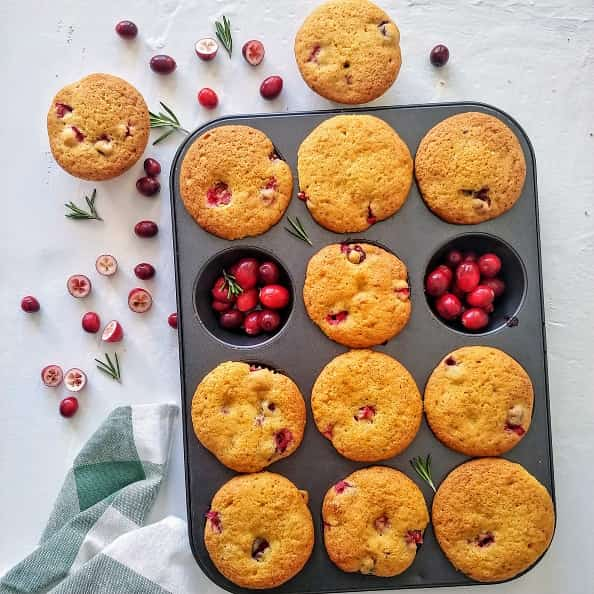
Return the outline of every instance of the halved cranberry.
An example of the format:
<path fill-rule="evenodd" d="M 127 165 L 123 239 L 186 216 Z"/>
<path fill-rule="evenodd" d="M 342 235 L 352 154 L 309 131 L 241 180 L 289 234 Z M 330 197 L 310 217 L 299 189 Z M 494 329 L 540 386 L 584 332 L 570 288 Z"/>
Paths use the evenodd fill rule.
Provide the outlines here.
<path fill-rule="evenodd" d="M 63 377 L 63 372 L 60 366 L 53 364 L 45 366 L 42 370 L 41 375 L 42 381 L 46 387 L 56 387 L 62 383 Z"/>
<path fill-rule="evenodd" d="M 267 540 L 263 538 L 258 537 L 253 540 L 252 547 L 251 556 L 257 561 L 259 561 L 265 552 L 270 546 Z"/>
<path fill-rule="evenodd" d="M 348 311 L 342 311 L 335 313 L 331 313 L 326 316 L 326 320 L 329 324 L 333 325 L 337 325 L 345 321 L 348 315 Z"/>
<path fill-rule="evenodd" d="M 352 487 L 352 485 L 346 481 L 342 480 L 338 482 L 333 487 L 336 493 L 341 494 L 348 488 Z"/>
<path fill-rule="evenodd" d="M 218 45 L 215 39 L 208 37 L 198 40 L 195 44 L 195 52 L 199 58 L 205 61 L 209 61 L 215 58 L 218 50 Z"/>
<path fill-rule="evenodd" d="M 151 263 L 141 262 L 134 267 L 134 272 L 137 277 L 142 280 L 146 280 L 150 279 L 154 277 L 156 272 L 154 267 Z"/>
<path fill-rule="evenodd" d="M 73 416 L 77 411 L 79 406 L 77 397 L 72 396 L 64 398 L 60 403 L 59 409 L 60 414 L 64 417 L 68 418 Z"/>
<path fill-rule="evenodd" d="M 36 312 L 40 310 L 40 306 L 39 302 L 35 297 L 31 296 L 24 296 L 21 301 L 21 308 L 24 312 L 31 313 Z"/>
<path fill-rule="evenodd" d="M 357 412 L 354 416 L 355 420 L 361 420 L 372 421 L 376 413 L 375 407 L 370 405 L 366 405 L 360 408 L 359 408 Z"/>
<path fill-rule="evenodd" d="M 91 291 L 91 281 L 87 276 L 80 274 L 76 275 L 73 275 L 67 279 L 67 288 L 69 292 L 73 297 L 78 298 L 83 298 L 89 295 Z"/>
<path fill-rule="evenodd" d="M 280 274 L 279 268 L 274 262 L 270 261 L 266 261 L 261 264 L 258 269 L 258 278 L 259 282 L 265 285 L 276 284 L 278 281 Z"/>
<path fill-rule="evenodd" d="M 63 118 L 66 113 L 70 113 L 74 110 L 73 109 L 72 107 L 66 104 L 57 102 L 55 105 L 56 114 L 58 118 Z"/>
<path fill-rule="evenodd" d="M 456 284 L 461 290 L 467 293 L 473 291 L 478 285 L 480 281 L 480 272 L 477 262 L 464 260 L 456 269 Z"/>
<path fill-rule="evenodd" d="M 435 307 L 439 316 L 448 321 L 457 318 L 462 312 L 462 305 L 460 299 L 455 295 L 451 293 L 445 293 L 438 298 L 435 302 Z"/>
<path fill-rule="evenodd" d="M 74 392 L 78 392 L 82 390 L 85 386 L 87 382 L 87 376 L 81 369 L 77 368 L 73 368 L 68 370 L 64 374 L 64 382 L 65 386 L 69 391 Z"/>
<path fill-rule="evenodd" d="M 211 207 L 216 207 L 229 204 L 231 202 L 232 194 L 228 187 L 227 183 L 221 182 L 217 182 L 213 187 L 209 188 L 206 195 L 207 205 Z"/>
<path fill-rule="evenodd" d="M 263 44 L 257 40 L 249 40 L 243 45 L 242 50 L 242 54 L 244 58 L 250 65 L 255 66 L 259 65 L 264 59 L 265 51 Z"/>
<path fill-rule="evenodd" d="M 486 286 L 491 288 L 494 292 L 495 298 L 500 297 L 504 293 L 505 289 L 505 285 L 504 281 L 499 278 L 487 278 L 482 281 L 482 284 Z"/>
<path fill-rule="evenodd" d="M 495 536 L 490 532 L 485 532 L 477 535 L 475 539 L 476 544 L 481 548 L 490 545 L 495 542 Z"/>
<path fill-rule="evenodd" d="M 478 260 L 478 264 L 480 272 L 484 277 L 491 278 L 495 277 L 500 272 L 502 264 L 500 258 L 496 254 L 492 253 L 486 253 L 481 256 Z"/>
<path fill-rule="evenodd" d="M 256 288 L 252 288 L 243 291 L 237 298 L 236 302 L 236 306 L 238 310 L 243 312 L 247 312 L 253 309 L 257 306 L 258 302 L 258 291 Z"/>
<path fill-rule="evenodd" d="M 274 434 L 274 440 L 276 452 L 280 453 L 284 453 L 289 446 L 293 441 L 293 437 L 292 432 L 288 429 L 285 428 L 278 431 Z"/>
<path fill-rule="evenodd" d="M 213 300 L 211 306 L 213 310 L 221 313 L 230 310 L 232 306 L 232 303 L 215 300 Z"/>
<path fill-rule="evenodd" d="M 222 524 L 219 512 L 213 510 L 209 510 L 205 515 L 208 523 L 213 531 L 217 533 L 222 533 Z"/>
<path fill-rule="evenodd" d="M 415 548 L 419 545 L 423 544 L 423 534 L 421 530 L 408 530 L 405 536 L 405 539 L 408 545 L 412 547 L 413 545 Z"/>
<path fill-rule="evenodd" d="M 479 308 L 474 307 L 465 311 L 462 315 L 461 319 L 462 325 L 466 328 L 470 330 L 479 330 L 483 328 L 488 325 L 489 319 L 488 314 L 484 310 Z"/>
<path fill-rule="evenodd" d="M 230 271 L 241 288 L 245 290 L 255 288 L 258 282 L 259 262 L 254 258 L 242 258 L 231 267 Z"/>
<path fill-rule="evenodd" d="M 91 333 L 95 333 L 99 331 L 100 325 L 100 319 L 98 314 L 94 312 L 88 312 L 83 315 L 82 320 L 82 327 L 86 332 Z"/>
<path fill-rule="evenodd" d="M 137 287 L 133 289 L 129 292 L 128 301 L 129 308 L 136 313 L 146 313 L 152 306 L 153 301 L 151 294 L 146 289 Z"/>
<path fill-rule="evenodd" d="M 281 321 L 281 318 L 278 312 L 273 310 L 262 310 L 260 313 L 259 322 L 261 327 L 263 331 L 268 333 L 276 331 L 280 325 Z"/>
<path fill-rule="evenodd" d="M 117 261 L 115 257 L 109 254 L 101 254 L 96 260 L 96 269 L 98 273 L 104 276 L 110 276 L 114 275 L 117 271 L 118 265 Z"/>
<path fill-rule="evenodd" d="M 219 323 L 222 328 L 231 330 L 240 328 L 244 320 L 244 315 L 238 310 L 233 309 L 222 313 L 219 318 Z"/>
<path fill-rule="evenodd" d="M 149 65 L 151 69 L 155 72 L 159 74 L 169 74 L 173 72 L 176 68 L 176 63 L 174 59 L 170 56 L 166 55 L 156 55 L 151 58 Z"/>
<path fill-rule="evenodd" d="M 243 321 L 243 326 L 246 333 L 251 336 L 255 336 L 260 334 L 262 330 L 260 323 L 260 311 L 254 311 L 247 314 Z"/>
<path fill-rule="evenodd" d="M 260 301 L 266 308 L 275 309 L 281 309 L 287 306 L 290 300 L 290 293 L 284 286 L 276 284 L 271 285 L 266 285 L 260 289 L 259 296 Z"/>
<path fill-rule="evenodd" d="M 138 30 L 136 24 L 129 20 L 122 20 L 116 24 L 115 29 L 118 35 L 124 38 L 131 39 L 136 37 Z"/>
<path fill-rule="evenodd" d="M 168 323 L 171 328 L 176 329 L 177 329 L 178 325 L 178 319 L 177 312 L 173 312 L 175 313 L 171 313 L 168 317 Z"/>
<path fill-rule="evenodd" d="M 283 79 L 279 76 L 275 75 L 266 78 L 261 84 L 260 89 L 260 93 L 262 97 L 266 99 L 271 100 L 275 98 L 281 93 L 283 86 Z"/>

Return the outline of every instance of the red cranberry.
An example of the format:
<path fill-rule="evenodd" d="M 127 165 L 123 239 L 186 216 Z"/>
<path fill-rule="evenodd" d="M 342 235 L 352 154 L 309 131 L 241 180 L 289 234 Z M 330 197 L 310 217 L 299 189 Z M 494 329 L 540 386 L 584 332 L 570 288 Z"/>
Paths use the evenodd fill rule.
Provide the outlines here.
<path fill-rule="evenodd" d="M 166 55 L 156 55 L 151 58 L 150 63 L 150 68 L 156 73 L 164 75 L 172 73 L 176 68 L 176 63 L 174 59 L 170 56 Z"/>
<path fill-rule="evenodd" d="M 431 50 L 430 55 L 430 61 L 433 66 L 438 67 L 442 67 L 448 62 L 449 58 L 449 51 L 447 47 L 442 44 L 438 44 Z"/>
<path fill-rule="evenodd" d="M 342 481 L 338 481 L 334 486 L 334 489 L 337 494 L 342 494 L 348 488 L 352 487 L 352 485 L 346 481 L 344 480 L 340 480 Z"/>
<path fill-rule="evenodd" d="M 479 285 L 471 292 L 467 294 L 466 300 L 469 305 L 476 307 L 485 308 L 492 304 L 495 296 L 493 290 L 489 287 L 485 285 Z"/>
<path fill-rule="evenodd" d="M 264 332 L 273 332 L 277 330 L 281 322 L 281 318 L 278 312 L 273 310 L 262 310 L 260 313 L 260 326 Z"/>
<path fill-rule="evenodd" d="M 297 197 L 298 199 L 306 202 L 308 199 L 308 198 L 307 194 L 303 191 L 299 191 L 297 195 Z"/>
<path fill-rule="evenodd" d="M 237 282 L 244 290 L 256 287 L 258 280 L 259 261 L 254 258 L 242 258 L 231 267 L 231 271 Z"/>
<path fill-rule="evenodd" d="M 216 311 L 221 313 L 222 312 L 228 311 L 232 307 L 232 303 L 215 300 L 214 299 L 211 305 L 212 309 Z"/>
<path fill-rule="evenodd" d="M 442 272 L 448 279 L 448 284 L 452 283 L 453 275 L 452 269 L 447 266 L 442 264 L 438 266 L 435 270 L 438 271 Z"/>
<path fill-rule="evenodd" d="M 231 202 L 232 194 L 229 190 L 227 184 L 223 182 L 217 182 L 214 186 L 208 189 L 206 194 L 207 202 L 208 206 L 215 207 L 228 204 Z"/>
<path fill-rule="evenodd" d="M 499 273 L 501 269 L 501 260 L 496 254 L 492 253 L 488 253 L 481 256 L 478 261 L 478 264 L 480 272 L 484 277 L 491 278 L 495 277 Z"/>
<path fill-rule="evenodd" d="M 131 21 L 127 20 L 122 20 L 116 24 L 115 29 L 116 33 L 122 37 L 127 39 L 131 39 L 137 37 L 138 29 L 136 24 Z"/>
<path fill-rule="evenodd" d="M 469 251 L 463 252 L 462 257 L 463 257 L 463 261 L 475 262 L 478 260 L 478 256 L 476 252 L 475 252 L 471 250 Z"/>
<path fill-rule="evenodd" d="M 246 315 L 244 321 L 244 328 L 245 332 L 249 335 L 254 336 L 258 335 L 262 330 L 260 323 L 260 311 L 255 311 Z"/>
<path fill-rule="evenodd" d="M 159 192 L 160 188 L 160 184 L 158 180 L 153 177 L 146 176 L 137 180 L 136 187 L 139 192 L 145 196 L 149 197 L 154 195 Z"/>
<path fill-rule="evenodd" d="M 65 113 L 70 113 L 74 110 L 73 109 L 72 107 L 68 105 L 63 103 L 57 102 L 55 105 L 56 114 L 58 118 L 62 118 L 67 114 Z"/>
<path fill-rule="evenodd" d="M 273 309 L 282 309 L 288 305 L 290 298 L 290 293 L 284 286 L 276 284 L 271 285 L 267 285 L 261 288 L 259 295 L 260 301 L 265 307 Z"/>
<path fill-rule="evenodd" d="M 139 222 L 135 225 L 134 230 L 137 235 L 141 237 L 147 238 L 155 236 L 158 232 L 158 227 L 156 223 L 148 220 L 144 220 Z"/>
<path fill-rule="evenodd" d="M 281 77 L 275 75 L 267 78 L 261 83 L 260 89 L 260 93 L 263 98 L 270 100 L 275 98 L 281 93 L 283 86 L 283 81 Z"/>
<path fill-rule="evenodd" d="M 462 315 L 461 319 L 462 325 L 466 328 L 470 330 L 479 330 L 483 328 L 488 325 L 489 319 L 488 314 L 482 309 L 474 307 L 465 311 Z"/>
<path fill-rule="evenodd" d="M 219 323 L 222 328 L 229 329 L 235 329 L 239 328 L 242 324 L 244 320 L 243 314 L 238 310 L 234 309 L 221 313 L 219 319 Z"/>
<path fill-rule="evenodd" d="M 77 398 L 73 396 L 64 398 L 60 403 L 59 410 L 60 414 L 65 417 L 71 417 L 77 412 L 79 404 Z"/>
<path fill-rule="evenodd" d="M 146 263 L 142 262 L 135 266 L 134 272 L 137 277 L 142 280 L 147 280 L 153 278 L 156 272 L 154 267 L 150 263 Z"/>
<path fill-rule="evenodd" d="M 83 315 L 82 322 L 82 326 L 85 331 L 91 333 L 96 333 L 100 328 L 100 318 L 98 314 L 94 312 L 88 312 Z"/>
<path fill-rule="evenodd" d="M 36 312 L 40 310 L 40 306 L 39 302 L 35 297 L 31 296 L 26 296 L 22 298 L 21 305 L 22 310 L 28 313 L 32 313 Z"/>
<path fill-rule="evenodd" d="M 262 538 L 256 537 L 252 544 L 252 552 L 251 554 L 252 558 L 258 561 L 261 559 L 265 552 L 270 546 L 267 540 Z"/>
<path fill-rule="evenodd" d="M 447 254 L 445 260 L 446 265 L 454 269 L 463 261 L 463 257 L 462 253 L 458 250 L 450 250 Z"/>
<path fill-rule="evenodd" d="M 255 288 L 251 288 L 243 291 L 237 298 L 236 302 L 236 306 L 238 310 L 243 312 L 247 312 L 253 309 L 257 306 L 258 302 L 258 290 Z"/>
<path fill-rule="evenodd" d="M 158 176 L 161 172 L 161 166 L 159 162 L 155 159 L 149 157 L 144 160 L 143 166 L 146 173 L 149 177 L 154 177 Z"/>
<path fill-rule="evenodd" d="M 499 278 L 489 278 L 482 281 L 482 284 L 491 288 L 494 292 L 495 298 L 499 297 L 504 293 L 505 289 L 505 285 L 504 281 Z"/>
<path fill-rule="evenodd" d="M 211 290 L 211 293 L 214 299 L 218 301 L 230 303 L 235 301 L 236 297 L 230 293 L 225 278 L 222 276 L 217 278 Z"/>
<path fill-rule="evenodd" d="M 258 276 L 259 282 L 265 285 L 273 284 L 277 283 L 280 275 L 279 267 L 272 261 L 267 261 L 262 263 L 259 267 L 258 272 Z"/>
<path fill-rule="evenodd" d="M 168 323 L 171 328 L 176 329 L 177 329 L 178 325 L 178 319 L 177 312 L 173 312 L 175 313 L 171 313 L 168 317 Z"/>
<path fill-rule="evenodd" d="M 207 88 L 202 88 L 198 93 L 197 98 L 200 105 L 208 109 L 214 109 L 218 104 L 218 97 L 214 90 Z"/>
<path fill-rule="evenodd" d="M 277 431 L 274 435 L 274 439 L 276 451 L 279 453 L 284 453 L 288 447 L 293 441 L 293 437 L 292 432 L 288 429 L 284 428 Z"/>
<path fill-rule="evenodd" d="M 242 54 L 244 58 L 250 65 L 255 66 L 259 65 L 264 59 L 265 51 L 263 44 L 257 40 L 249 40 L 243 45 L 242 50 Z"/>
<path fill-rule="evenodd" d="M 348 311 L 343 310 L 335 313 L 331 313 L 326 316 L 326 321 L 331 325 L 337 325 L 343 322 L 347 319 L 348 315 Z"/>
<path fill-rule="evenodd" d="M 476 288 L 480 281 L 480 272 L 477 263 L 472 261 L 464 261 L 456 268 L 456 284 L 461 290 L 468 293 Z"/>
<path fill-rule="evenodd" d="M 439 316 L 446 320 L 452 320 L 458 317 L 462 311 L 462 305 L 460 299 L 455 295 L 451 293 L 445 293 L 438 298 L 435 303 L 435 306 Z"/>
<path fill-rule="evenodd" d="M 445 274 L 443 270 L 437 269 L 428 274 L 425 283 L 425 289 L 428 294 L 435 297 L 439 296 L 446 292 L 450 284 L 452 272 L 447 269 L 449 271 L 450 275 Z"/>

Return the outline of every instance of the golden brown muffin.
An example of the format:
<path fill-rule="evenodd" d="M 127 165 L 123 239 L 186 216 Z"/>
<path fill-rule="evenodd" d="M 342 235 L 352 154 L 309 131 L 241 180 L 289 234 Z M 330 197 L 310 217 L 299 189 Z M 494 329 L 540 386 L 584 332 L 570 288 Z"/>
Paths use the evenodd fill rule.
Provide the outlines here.
<path fill-rule="evenodd" d="M 522 149 L 514 133 L 497 117 L 477 112 L 466 112 L 447 118 L 432 128 L 421 141 L 415 159 L 415 173 L 421 193 L 427 205 L 437 216 L 450 223 L 475 224 L 495 218 L 512 208 L 521 195 L 526 175 L 526 165 Z"/>
<path fill-rule="evenodd" d="M 206 515 L 204 538 L 207 551 L 218 570 L 228 579 L 239 586 L 252 589 L 262 589 L 275 587 L 287 581 L 301 571 L 311 554 L 314 542 L 314 531 L 312 517 L 307 505 L 308 492 L 298 490 L 292 482 L 280 475 L 268 472 L 237 476 L 225 483 L 213 497 L 210 510 Z"/>
<path fill-rule="evenodd" d="M 348 572 L 358 572 L 384 577 L 397 575 L 405 571 L 414 561 L 418 545 L 423 543 L 423 533 L 429 521 L 427 506 L 419 488 L 403 473 L 388 467 L 376 466 L 357 471 L 332 486 L 325 495 L 322 509 L 325 545 L 331 560 L 342 570 Z"/>
<path fill-rule="evenodd" d="M 470 346 L 458 349 L 445 356 L 431 374 L 425 389 L 424 407 L 427 420 L 436 437 L 450 448 L 470 456 L 496 456 L 513 448 L 522 438 L 530 427 L 534 399 L 532 383 L 527 373 L 520 364 L 504 352 L 492 347 Z"/>
<path fill-rule="evenodd" d="M 296 60 L 302 77 L 311 89 L 325 98 L 341 103 L 350 104 L 366 103 L 382 95 L 396 81 L 401 65 L 400 34 L 397 26 L 381 8 L 366 0 L 332 0 L 317 7 L 306 19 L 296 35 L 294 48 Z"/>
<path fill-rule="evenodd" d="M 510 579 L 530 567 L 544 552 L 550 544 L 554 530 L 555 516 L 552 500 L 546 488 L 520 465 L 501 458 L 484 458 L 470 461 L 459 466 L 449 474 L 440 486 L 434 498 L 432 509 L 432 521 L 436 537 L 442 549 L 454 567 L 477 581 L 492 582 Z"/>
<path fill-rule="evenodd" d="M 414 439 L 419 429 L 422 416 L 421 396 L 414 380 L 406 368 L 395 359 L 385 354 L 368 350 L 354 350 L 338 356 L 328 363 L 317 378 L 312 390 L 311 403 L 314 419 L 319 430 L 343 456 L 356 461 L 376 461 L 388 459 L 404 451 Z"/>
<path fill-rule="evenodd" d="M 71 175 L 88 180 L 104 180 L 117 177 L 135 164 L 142 155 L 148 142 L 150 125 L 148 109 L 142 96 L 131 84 L 120 78 L 107 74 L 93 74 L 62 88 L 53 99 L 47 116 L 47 128 L 51 151 L 58 164 Z"/>
<path fill-rule="evenodd" d="M 305 402 L 296 384 L 286 376 L 266 368 L 261 368 L 240 362 L 224 362 L 209 372 L 197 387 L 192 402 L 192 420 L 195 433 L 200 442 L 224 464 L 237 472 L 253 472 L 261 470 L 276 461 L 292 454 L 299 446 L 302 441 L 306 418 Z"/>
<path fill-rule="evenodd" d="M 263 234 L 280 220 L 289 204 L 292 191 L 292 175 L 289 165 L 279 158 L 270 139 L 261 131 L 247 126 L 227 125 L 211 129 L 199 136 L 192 144 L 183 158 L 180 175 L 180 193 L 186 209 L 199 225 L 214 235 L 230 240 Z"/>
<path fill-rule="evenodd" d="M 407 279 L 407 270 L 405 264 L 392 254 L 374 245 L 363 243 L 345 243 L 326 246 L 311 258 L 308 265 L 303 292 L 304 301 L 308 315 L 330 339 L 352 348 L 363 348 L 383 343 L 398 334 L 407 323 L 411 313 L 410 291 Z"/>
<path fill-rule="evenodd" d="M 413 165 L 409 149 L 394 130 L 380 118 L 368 115 L 340 115 L 326 120 L 312 131 L 299 147 L 298 158 L 299 183 L 302 197 L 314 219 L 325 228 L 340 233 L 364 231 L 376 222 L 387 219 L 399 210 L 406 200 L 411 186 Z"/>

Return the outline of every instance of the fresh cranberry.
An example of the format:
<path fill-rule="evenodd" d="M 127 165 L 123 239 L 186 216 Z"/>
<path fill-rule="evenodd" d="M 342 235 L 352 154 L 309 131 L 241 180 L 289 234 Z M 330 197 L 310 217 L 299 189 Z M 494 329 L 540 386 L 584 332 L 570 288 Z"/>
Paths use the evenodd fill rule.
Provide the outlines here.
<path fill-rule="evenodd" d="M 480 281 L 480 272 L 477 263 L 472 261 L 464 261 L 456 268 L 456 284 L 461 290 L 467 293 L 473 291 L 478 285 Z"/>
<path fill-rule="evenodd" d="M 337 325 L 345 321 L 348 316 L 348 311 L 340 311 L 335 313 L 331 313 L 326 316 L 326 321 L 331 325 Z"/>
<path fill-rule="evenodd" d="M 198 93 L 197 98 L 200 105 L 208 109 L 214 109 L 218 104 L 218 97 L 215 91 L 209 88 L 202 88 Z"/>
<path fill-rule="evenodd" d="M 139 178 L 136 183 L 136 187 L 139 192 L 145 196 L 149 197 L 154 195 L 159 192 L 160 188 L 160 184 L 158 180 L 153 177 L 145 176 L 146 177 Z"/>
<path fill-rule="evenodd" d="M 243 323 L 244 329 L 247 334 L 251 336 L 255 336 L 260 334 L 262 330 L 260 323 L 260 311 L 254 311 L 246 315 Z"/>
<path fill-rule="evenodd" d="M 161 172 L 161 166 L 159 162 L 155 159 L 149 157 L 144 160 L 143 166 L 146 173 L 149 177 L 154 177 L 158 176 Z"/>
<path fill-rule="evenodd" d="M 352 485 L 346 481 L 345 480 L 341 480 L 334 485 L 334 489 L 336 493 L 341 494 L 348 488 L 352 487 Z"/>
<path fill-rule="evenodd" d="M 474 290 L 467 294 L 466 300 L 469 305 L 476 307 L 484 308 L 492 304 L 495 296 L 493 290 L 489 287 L 485 285 L 478 285 Z"/>
<path fill-rule="evenodd" d="M 138 287 L 133 289 L 129 292 L 128 301 L 129 308 L 136 313 L 145 313 L 151 309 L 153 301 L 150 292 L 143 288 Z"/>
<path fill-rule="evenodd" d="M 493 303 L 490 303 L 486 305 L 481 307 L 481 309 L 482 309 L 488 314 L 492 313 L 494 311 L 494 307 Z"/>
<path fill-rule="evenodd" d="M 266 285 L 260 289 L 259 297 L 260 301 L 265 307 L 273 309 L 282 309 L 288 305 L 290 298 L 290 293 L 284 286 L 276 284 L 271 285 Z"/>
<path fill-rule="evenodd" d="M 488 314 L 484 310 L 479 308 L 474 307 L 467 310 L 462 314 L 461 321 L 463 326 L 469 330 L 479 330 L 483 328 L 488 325 L 489 319 Z"/>
<path fill-rule="evenodd" d="M 216 301 L 218 301 L 230 303 L 235 301 L 236 297 L 230 293 L 227 283 L 224 277 L 220 275 L 216 280 L 211 290 L 211 294 Z"/>
<path fill-rule="evenodd" d="M 481 256 L 478 261 L 478 264 L 480 272 L 484 277 L 491 278 L 495 277 L 500 272 L 502 264 L 500 258 L 496 254 L 492 253 L 488 253 Z"/>
<path fill-rule="evenodd" d="M 24 296 L 21 301 L 21 309 L 28 313 L 32 313 L 36 312 L 40 310 L 40 306 L 39 301 L 35 297 L 31 296 Z"/>
<path fill-rule="evenodd" d="M 140 237 L 149 238 L 157 235 L 158 231 L 158 226 L 154 221 L 144 220 L 137 223 L 134 228 L 135 234 Z"/>
<path fill-rule="evenodd" d="M 175 313 L 171 313 L 168 317 L 168 323 L 171 328 L 176 329 L 177 329 L 178 325 L 178 319 L 177 312 L 173 312 Z"/>
<path fill-rule="evenodd" d="M 284 428 L 276 432 L 274 435 L 275 448 L 278 453 L 284 453 L 288 447 L 293 441 L 293 437 L 292 432 L 288 429 Z"/>
<path fill-rule="evenodd" d="M 242 258 L 232 266 L 230 270 L 239 285 L 245 290 L 256 287 L 258 280 L 259 262 L 254 258 Z"/>
<path fill-rule="evenodd" d="M 449 51 L 447 47 L 442 44 L 438 44 L 431 50 L 430 55 L 430 61 L 433 66 L 438 67 L 442 67 L 448 62 L 449 58 Z"/>
<path fill-rule="evenodd" d="M 462 253 L 458 250 L 450 250 L 447 254 L 445 260 L 446 265 L 454 269 L 463 261 L 463 257 Z"/>
<path fill-rule="evenodd" d="M 263 44 L 257 40 L 249 40 L 243 45 L 242 50 L 242 54 L 244 58 L 250 65 L 255 66 L 259 65 L 264 59 L 265 51 Z"/>
<path fill-rule="evenodd" d="M 214 299 L 211 305 L 212 309 L 216 311 L 221 313 L 227 311 L 232 308 L 232 303 L 215 300 Z"/>
<path fill-rule="evenodd" d="M 94 312 L 88 312 L 83 315 L 82 322 L 82 326 L 85 331 L 91 333 L 95 333 L 99 331 L 100 325 L 100 319 L 98 314 Z"/>
<path fill-rule="evenodd" d="M 436 310 L 440 317 L 446 320 L 452 320 L 458 317 L 462 312 L 462 305 L 460 299 L 455 295 L 451 293 L 445 293 L 438 298 L 435 303 Z"/>
<path fill-rule="evenodd" d="M 235 309 L 221 313 L 219 319 L 219 323 L 222 328 L 229 329 L 236 329 L 240 327 L 244 321 L 244 315 L 238 310 Z"/>
<path fill-rule="evenodd" d="M 55 364 L 51 364 L 46 366 L 42 369 L 41 374 L 42 381 L 46 387 L 56 387 L 62 383 L 63 379 L 63 372 L 60 366 Z"/>
<path fill-rule="evenodd" d="M 256 288 L 252 288 L 243 291 L 237 298 L 236 302 L 236 306 L 238 310 L 243 312 L 247 312 L 253 309 L 257 306 L 258 302 L 258 291 Z"/>
<path fill-rule="evenodd" d="M 215 207 L 228 204 L 231 202 L 232 194 L 228 187 L 226 183 L 222 182 L 218 182 L 212 187 L 207 190 L 206 198 L 208 206 Z"/>
<path fill-rule="evenodd" d="M 463 257 L 463 261 L 474 262 L 478 261 L 478 256 L 476 252 L 475 252 L 471 250 L 463 252 L 462 257 Z"/>
<path fill-rule="evenodd" d="M 155 72 L 163 75 L 172 73 L 176 68 L 176 63 L 174 59 L 170 56 L 166 55 L 156 55 L 151 58 L 150 63 L 150 68 Z"/>
<path fill-rule="evenodd" d="M 442 272 L 448 279 L 448 283 L 449 285 L 452 281 L 453 277 L 453 272 L 451 268 L 446 265 L 442 264 L 441 264 L 434 270 Z"/>
<path fill-rule="evenodd" d="M 505 283 L 499 278 L 487 278 L 482 281 L 482 284 L 490 288 L 494 291 L 495 298 L 500 297 L 504 293 L 505 289 Z"/>
<path fill-rule="evenodd" d="M 77 411 L 79 406 L 77 397 L 70 396 L 65 398 L 60 402 L 59 409 L 60 414 L 64 417 L 68 418 L 73 416 Z"/>
<path fill-rule="evenodd" d="M 215 58 L 217 54 L 218 50 L 218 44 L 215 39 L 207 37 L 199 40 L 195 43 L 195 52 L 199 58 L 205 61 L 209 61 Z"/>
<path fill-rule="evenodd" d="M 149 263 L 144 262 L 136 265 L 134 269 L 134 274 L 135 272 L 136 277 L 142 280 L 146 280 L 150 279 L 154 277 L 156 272 L 154 267 Z"/>
<path fill-rule="evenodd" d="M 425 289 L 428 294 L 432 296 L 437 297 L 443 294 L 447 291 L 450 284 L 452 274 L 447 267 L 443 267 L 450 272 L 448 276 L 442 269 L 436 269 L 428 274 L 425 283 Z"/>
<path fill-rule="evenodd" d="M 283 86 L 283 81 L 281 77 L 275 75 L 267 78 L 261 83 L 260 89 L 260 93 L 263 98 L 270 100 L 275 98 L 281 93 Z"/>
<path fill-rule="evenodd" d="M 137 37 L 138 29 L 136 24 L 131 21 L 127 20 L 122 20 L 116 24 L 115 29 L 117 34 L 124 38 L 131 39 Z"/>
<path fill-rule="evenodd" d="M 280 276 L 280 272 L 278 266 L 274 262 L 270 261 L 266 261 L 261 264 L 258 269 L 258 278 L 259 282 L 265 285 L 268 285 L 277 283 Z"/>
<path fill-rule="evenodd" d="M 263 331 L 268 333 L 276 331 L 280 325 L 281 321 L 281 318 L 278 312 L 273 310 L 262 310 L 260 313 L 260 325 Z"/>

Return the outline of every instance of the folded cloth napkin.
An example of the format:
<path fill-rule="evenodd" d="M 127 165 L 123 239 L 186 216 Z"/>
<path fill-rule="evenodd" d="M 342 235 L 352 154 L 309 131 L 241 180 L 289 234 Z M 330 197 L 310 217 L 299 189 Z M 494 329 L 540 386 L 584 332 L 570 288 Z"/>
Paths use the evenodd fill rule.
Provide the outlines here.
<path fill-rule="evenodd" d="M 175 518 L 167 518 L 156 524 L 140 529 L 163 480 L 170 448 L 173 423 L 179 407 L 169 404 L 120 406 L 112 412 L 79 452 L 66 478 L 38 547 L 0 579 L 0 594 L 50 592 L 54 594 L 115 594 L 180 592 L 168 564 L 179 552 L 188 550 L 185 523 Z"/>

